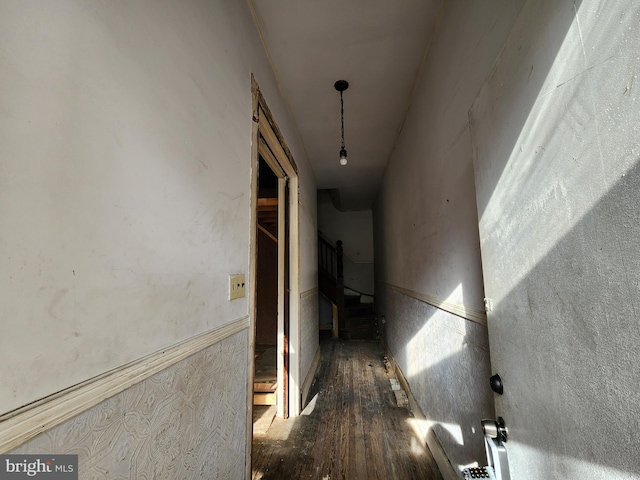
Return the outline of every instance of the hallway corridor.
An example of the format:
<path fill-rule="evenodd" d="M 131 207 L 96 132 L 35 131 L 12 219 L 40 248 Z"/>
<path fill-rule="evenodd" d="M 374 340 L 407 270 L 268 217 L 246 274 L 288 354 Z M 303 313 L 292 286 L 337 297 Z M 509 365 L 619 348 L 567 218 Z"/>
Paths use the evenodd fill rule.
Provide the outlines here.
<path fill-rule="evenodd" d="M 321 344 L 322 354 L 319 370 L 310 394 L 311 402 L 299 417 L 286 420 L 275 418 L 266 434 L 256 433 L 253 440 L 253 479 L 304 479 L 360 479 L 364 480 L 381 479 L 438 479 L 442 478 L 430 453 L 414 433 L 410 423 L 412 415 L 406 408 L 398 407 L 386 372 L 381 344 L 374 342 L 345 342 L 338 340 L 327 340 Z M 254 424 L 259 419 L 261 411 L 255 411 Z"/>

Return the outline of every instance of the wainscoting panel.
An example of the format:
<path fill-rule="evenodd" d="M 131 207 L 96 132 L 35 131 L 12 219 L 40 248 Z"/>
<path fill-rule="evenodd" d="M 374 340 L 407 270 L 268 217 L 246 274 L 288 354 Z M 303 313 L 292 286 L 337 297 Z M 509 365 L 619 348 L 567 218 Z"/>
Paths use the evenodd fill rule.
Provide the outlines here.
<path fill-rule="evenodd" d="M 486 461 L 480 421 L 484 418 L 494 418 L 493 397 L 488 380 L 491 375 L 487 329 L 484 325 L 444 310 L 383 284 L 379 284 L 376 293 L 376 306 L 378 315 L 384 318 L 383 331 L 386 346 L 398 365 L 425 417 L 419 424 L 426 435 L 434 434 L 456 472 L 460 475 L 465 465 Z"/>
<path fill-rule="evenodd" d="M 318 299 L 318 288 L 302 293 L 300 301 L 301 323 L 300 333 L 301 337 L 300 346 L 301 354 L 300 377 L 303 385 L 308 384 L 308 377 L 315 375 L 315 371 L 310 371 L 314 365 L 314 358 L 318 350 L 319 342 L 319 325 L 318 314 L 319 310 Z"/>
<path fill-rule="evenodd" d="M 238 479 L 243 477 L 245 464 L 246 419 L 247 333 L 245 329 L 212 345 L 114 396 L 94 407 L 32 439 L 10 453 L 33 454 L 79 454 L 79 478 L 104 479 Z"/>

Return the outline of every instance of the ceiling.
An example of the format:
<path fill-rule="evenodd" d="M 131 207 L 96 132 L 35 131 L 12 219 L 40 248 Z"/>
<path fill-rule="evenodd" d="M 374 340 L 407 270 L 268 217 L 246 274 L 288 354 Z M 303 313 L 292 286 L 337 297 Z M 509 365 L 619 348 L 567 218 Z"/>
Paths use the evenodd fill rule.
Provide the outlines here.
<path fill-rule="evenodd" d="M 316 177 L 319 189 L 337 189 L 339 193 L 337 207 L 344 211 L 370 209 L 410 101 L 411 93 L 443 0 L 250 0 L 267 50 Z M 340 79 L 347 80 L 351 86 L 344 92 L 345 142 L 348 153 L 348 166 L 339 165 L 340 135 L 340 97 L 333 84 Z"/>

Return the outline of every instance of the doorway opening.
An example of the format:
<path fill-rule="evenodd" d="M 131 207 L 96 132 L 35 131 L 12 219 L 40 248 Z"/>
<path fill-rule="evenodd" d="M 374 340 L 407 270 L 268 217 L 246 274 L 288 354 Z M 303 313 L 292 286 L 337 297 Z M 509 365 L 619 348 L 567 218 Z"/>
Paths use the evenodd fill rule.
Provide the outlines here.
<path fill-rule="evenodd" d="M 258 180 L 256 226 L 256 268 L 254 366 L 253 401 L 254 433 L 263 433 L 269 426 L 275 415 L 287 416 L 286 388 L 288 367 L 288 323 L 287 292 L 289 288 L 287 280 L 288 251 L 286 239 L 287 235 L 287 213 L 286 202 L 280 202 L 281 179 L 278 174 L 283 175 L 282 169 L 277 169 L 277 174 L 264 158 L 269 155 L 264 140 L 260 139 L 260 145 L 258 155 Z M 280 273 L 284 273 L 284 302 L 280 302 Z M 278 262 L 282 252 L 285 262 Z M 286 198 L 286 175 L 283 180 Z M 284 307 L 283 315 L 279 316 L 279 312 Z M 278 343 L 279 335 L 283 339 Z M 284 212 L 279 211 L 282 205 Z"/>
<path fill-rule="evenodd" d="M 260 412 L 268 428 L 275 415 L 284 418 L 299 415 L 301 400 L 300 365 L 299 219 L 298 176 L 297 167 L 255 81 L 252 77 L 253 111 L 252 161 L 252 212 L 250 260 L 249 307 L 251 322 L 249 345 L 247 397 L 247 467 L 249 476 L 251 465 L 251 449 L 254 427 L 254 408 L 271 409 L 268 413 Z"/>

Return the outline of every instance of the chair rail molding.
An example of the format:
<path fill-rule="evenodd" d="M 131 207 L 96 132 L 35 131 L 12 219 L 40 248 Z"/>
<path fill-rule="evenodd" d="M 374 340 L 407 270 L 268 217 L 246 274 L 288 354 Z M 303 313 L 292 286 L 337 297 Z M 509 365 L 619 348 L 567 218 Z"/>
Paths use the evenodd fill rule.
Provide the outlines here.
<path fill-rule="evenodd" d="M 416 292 L 387 283 L 381 282 L 381 284 L 393 291 L 426 303 L 432 306 L 483 326 L 487 327 L 487 320 L 486 313 L 481 310 L 451 302 L 446 301 L 431 295 Z"/>
<path fill-rule="evenodd" d="M 196 353 L 250 327 L 249 317 L 245 316 L 209 331 L 202 333 L 184 341 L 141 358 L 61 391 L 18 409 L 0 416 L 0 454 L 11 451 L 29 440 L 46 431 L 95 406 L 107 399 Z"/>

